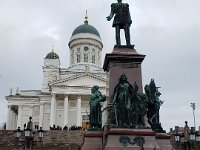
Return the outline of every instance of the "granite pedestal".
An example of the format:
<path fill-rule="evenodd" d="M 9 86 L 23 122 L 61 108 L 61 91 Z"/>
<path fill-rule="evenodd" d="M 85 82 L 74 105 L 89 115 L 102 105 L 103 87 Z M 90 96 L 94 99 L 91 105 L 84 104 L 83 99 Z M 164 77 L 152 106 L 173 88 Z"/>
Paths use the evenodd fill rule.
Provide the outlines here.
<path fill-rule="evenodd" d="M 104 148 L 104 150 L 140 150 L 143 148 L 141 147 L 135 143 L 136 144 L 131 144 L 123 145 L 124 144 L 120 142 L 120 138 L 123 137 L 128 137 L 132 143 L 133 143 L 135 138 L 138 137 L 142 137 L 144 138 L 144 142 L 143 146 L 144 150 L 172 150 L 172 147 L 170 141 L 170 136 L 164 133 L 157 133 L 153 131 L 150 129 L 130 129 L 116 128 L 112 128 L 108 130 L 107 135 L 106 144 Z"/>
<path fill-rule="evenodd" d="M 117 84 L 119 80 L 119 78 L 123 73 L 127 76 L 128 80 L 129 83 L 133 85 L 135 81 L 136 81 L 139 87 L 139 92 L 142 92 L 143 90 L 142 83 L 142 79 L 141 64 L 145 57 L 146 56 L 138 53 L 137 53 L 135 49 L 133 48 L 124 47 L 122 48 L 114 48 L 112 52 L 113 53 L 110 53 L 106 54 L 103 67 L 104 71 L 108 72 L 107 87 L 109 87 L 107 95 L 108 95 L 107 102 L 109 103 L 112 101 L 111 98 L 114 91 L 114 89 Z"/>
<path fill-rule="evenodd" d="M 103 143 L 102 138 L 102 132 L 100 131 L 89 131 L 85 133 L 84 138 L 84 143 L 81 149 L 82 150 L 102 150 L 102 144 L 103 146 L 102 141 Z"/>

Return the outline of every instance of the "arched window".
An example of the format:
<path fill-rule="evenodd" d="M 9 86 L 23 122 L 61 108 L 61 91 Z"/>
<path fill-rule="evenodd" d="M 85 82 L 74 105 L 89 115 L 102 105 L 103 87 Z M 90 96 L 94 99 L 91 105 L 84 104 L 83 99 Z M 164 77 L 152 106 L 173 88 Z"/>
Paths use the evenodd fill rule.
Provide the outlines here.
<path fill-rule="evenodd" d="M 77 53 L 77 63 L 80 63 L 80 55 L 81 54 Z"/>
<path fill-rule="evenodd" d="M 92 63 L 96 64 L 95 63 L 95 54 L 92 54 Z"/>
<path fill-rule="evenodd" d="M 84 62 L 88 62 L 88 53 L 84 53 Z"/>
<path fill-rule="evenodd" d="M 74 62 L 74 49 L 72 49 L 71 54 L 71 64 L 75 63 Z"/>

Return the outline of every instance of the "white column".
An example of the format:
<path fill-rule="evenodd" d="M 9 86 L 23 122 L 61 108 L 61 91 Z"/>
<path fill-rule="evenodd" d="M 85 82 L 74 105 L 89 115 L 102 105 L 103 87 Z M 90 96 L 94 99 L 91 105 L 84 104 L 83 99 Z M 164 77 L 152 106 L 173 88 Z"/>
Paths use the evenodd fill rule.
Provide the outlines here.
<path fill-rule="evenodd" d="M 77 124 L 75 125 L 80 126 L 82 126 L 82 121 L 81 108 L 81 97 L 82 96 L 78 95 L 77 104 Z"/>
<path fill-rule="evenodd" d="M 17 127 L 17 115 L 15 111 L 14 113 L 14 128 L 16 131 Z"/>
<path fill-rule="evenodd" d="M 43 121 L 44 107 L 44 103 L 40 103 L 40 108 L 39 121 L 39 127 L 43 127 Z"/>
<path fill-rule="evenodd" d="M 64 121 L 63 128 L 66 124 L 68 127 L 68 97 L 69 97 L 66 93 L 64 100 Z"/>
<path fill-rule="evenodd" d="M 50 119 L 50 125 L 52 128 L 55 123 L 55 109 L 56 97 L 55 99 L 56 95 L 55 93 L 52 93 L 51 106 Z"/>
<path fill-rule="evenodd" d="M 7 120 L 6 129 L 9 130 L 10 130 L 11 122 L 10 123 L 11 110 L 11 106 L 8 106 L 7 115 Z"/>
<path fill-rule="evenodd" d="M 29 108 L 29 118 L 30 116 L 33 117 L 32 114 L 33 116 L 33 105 L 30 105 Z"/>
<path fill-rule="evenodd" d="M 11 108 L 11 119 L 10 124 L 11 124 L 10 128 L 11 130 L 15 130 L 14 127 L 14 112 Z"/>
<path fill-rule="evenodd" d="M 18 107 L 18 115 L 17 124 L 17 128 L 20 127 L 22 129 L 23 128 L 21 124 L 23 123 L 21 123 L 22 121 L 22 106 L 20 104 Z"/>

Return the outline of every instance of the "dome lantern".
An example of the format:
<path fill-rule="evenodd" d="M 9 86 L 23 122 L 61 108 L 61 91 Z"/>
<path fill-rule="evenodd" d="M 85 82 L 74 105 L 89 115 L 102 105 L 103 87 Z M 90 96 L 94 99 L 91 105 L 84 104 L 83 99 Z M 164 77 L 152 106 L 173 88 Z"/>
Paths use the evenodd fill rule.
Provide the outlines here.
<path fill-rule="evenodd" d="M 88 20 L 87 10 L 86 9 L 86 14 L 84 24 L 80 25 L 73 31 L 72 36 L 77 35 L 75 34 L 86 33 L 90 33 L 95 35 L 99 37 L 100 37 L 100 35 L 97 29 L 91 25 L 89 25 Z"/>

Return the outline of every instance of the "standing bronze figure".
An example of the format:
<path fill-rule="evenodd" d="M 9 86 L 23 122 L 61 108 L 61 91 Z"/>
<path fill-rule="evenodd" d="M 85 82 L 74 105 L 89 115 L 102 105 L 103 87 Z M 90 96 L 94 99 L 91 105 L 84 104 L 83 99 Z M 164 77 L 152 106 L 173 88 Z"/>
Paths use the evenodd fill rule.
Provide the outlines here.
<path fill-rule="evenodd" d="M 125 74 L 122 74 L 119 79 L 119 83 L 116 86 L 114 90 L 113 99 L 113 103 L 116 104 L 117 114 L 119 118 L 118 119 L 119 125 L 131 125 L 131 96 L 133 89 L 132 85 L 127 81 L 127 78 Z"/>
<path fill-rule="evenodd" d="M 102 119 L 101 106 L 101 102 L 104 102 L 106 100 L 106 96 L 103 96 L 99 90 L 99 87 L 96 85 L 92 87 L 91 91 L 92 95 L 90 99 L 89 106 L 90 104 L 90 114 L 89 118 L 90 122 L 90 129 L 97 129 L 101 128 L 102 124 Z"/>
<path fill-rule="evenodd" d="M 130 43 L 130 28 L 129 30 L 131 23 L 132 25 L 132 22 L 129 9 L 129 5 L 126 3 L 122 3 L 122 0 L 116 0 L 119 2 L 117 3 L 112 3 L 111 6 L 111 11 L 109 16 L 107 17 L 106 17 L 109 22 L 113 17 L 114 15 L 114 19 L 113 24 L 112 26 L 116 28 L 116 45 L 121 45 L 120 34 L 120 29 L 124 29 L 126 42 L 127 46 L 128 46 L 132 45 Z"/>
<path fill-rule="evenodd" d="M 165 132 L 161 126 L 161 124 L 159 118 L 159 113 L 160 107 L 163 103 L 165 101 L 161 101 L 159 98 L 161 94 L 158 90 L 158 86 L 157 88 L 156 85 L 153 79 L 151 79 L 150 84 L 145 86 L 145 92 L 148 98 L 147 106 L 148 108 L 147 114 L 148 122 L 151 126 L 151 127 L 154 131 L 161 132 Z"/>

